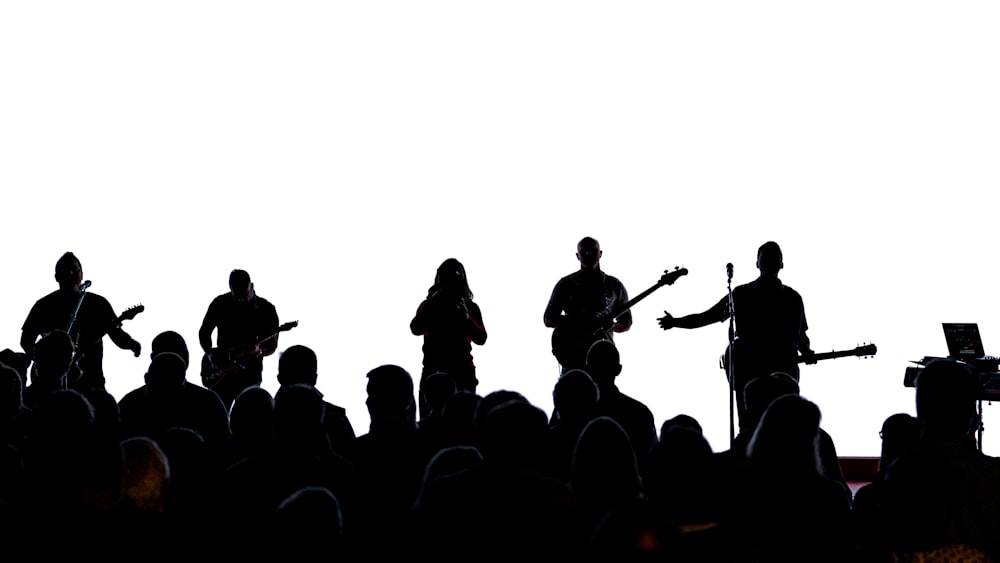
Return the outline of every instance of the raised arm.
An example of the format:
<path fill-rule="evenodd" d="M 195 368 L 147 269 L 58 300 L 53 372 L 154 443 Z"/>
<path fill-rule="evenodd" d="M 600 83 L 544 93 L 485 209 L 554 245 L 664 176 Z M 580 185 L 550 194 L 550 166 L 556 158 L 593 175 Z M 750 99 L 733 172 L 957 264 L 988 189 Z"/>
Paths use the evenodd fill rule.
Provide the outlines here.
<path fill-rule="evenodd" d="M 675 328 L 693 329 L 703 327 L 715 323 L 725 321 L 728 317 L 728 295 L 711 307 L 703 312 L 675 318 L 665 311 L 663 316 L 658 319 L 659 326 L 664 330 Z"/>

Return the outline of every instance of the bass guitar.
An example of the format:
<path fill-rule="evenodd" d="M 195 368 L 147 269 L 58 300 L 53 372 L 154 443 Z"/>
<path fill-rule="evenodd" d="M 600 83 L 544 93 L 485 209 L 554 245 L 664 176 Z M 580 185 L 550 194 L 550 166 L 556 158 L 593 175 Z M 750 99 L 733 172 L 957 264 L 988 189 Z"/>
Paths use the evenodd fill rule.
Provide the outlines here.
<path fill-rule="evenodd" d="M 583 365 L 589 347 L 595 342 L 604 338 L 606 332 L 618 317 L 661 287 L 672 284 L 680 277 L 688 274 L 688 269 L 679 267 L 672 270 L 666 270 L 656 283 L 618 308 L 605 310 L 585 320 L 575 319 L 564 319 L 553 330 L 551 340 L 552 352 L 561 366 L 579 366 Z"/>
<path fill-rule="evenodd" d="M 846 357 L 869 357 L 874 356 L 877 352 L 877 348 L 875 344 L 866 344 L 850 349 L 820 353 L 816 353 L 811 356 L 798 356 L 796 363 L 800 364 L 808 362 L 815 362 Z M 729 372 L 730 355 L 732 350 L 730 345 L 720 358 L 720 367 L 726 371 L 727 378 L 730 377 Z"/>
<path fill-rule="evenodd" d="M 216 386 L 226 376 L 232 373 L 240 371 L 246 368 L 245 363 L 248 359 L 255 356 L 254 351 L 258 346 L 282 332 L 290 330 L 298 325 L 298 321 L 291 321 L 281 325 L 266 334 L 243 346 L 224 349 L 216 348 L 210 352 L 203 355 L 201 366 L 201 377 L 203 386 L 210 389 Z"/>

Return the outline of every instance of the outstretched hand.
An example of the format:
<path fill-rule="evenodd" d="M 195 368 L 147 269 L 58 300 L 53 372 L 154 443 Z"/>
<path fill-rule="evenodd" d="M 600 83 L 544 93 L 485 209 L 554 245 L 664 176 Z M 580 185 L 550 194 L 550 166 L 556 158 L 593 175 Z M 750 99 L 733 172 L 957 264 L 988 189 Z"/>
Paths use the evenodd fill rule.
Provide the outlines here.
<path fill-rule="evenodd" d="M 674 319 L 668 312 L 664 311 L 664 316 L 657 319 L 659 325 L 661 329 L 666 330 L 670 329 L 674 327 Z"/>

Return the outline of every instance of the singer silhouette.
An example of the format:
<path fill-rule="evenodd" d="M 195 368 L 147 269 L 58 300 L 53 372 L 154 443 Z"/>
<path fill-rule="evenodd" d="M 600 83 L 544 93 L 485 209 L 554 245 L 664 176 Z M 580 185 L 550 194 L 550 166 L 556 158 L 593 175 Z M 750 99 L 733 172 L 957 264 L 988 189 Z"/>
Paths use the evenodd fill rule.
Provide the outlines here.
<path fill-rule="evenodd" d="M 732 316 L 736 317 L 735 330 L 726 352 L 727 377 L 733 378 L 732 382 L 735 393 L 740 432 L 751 431 L 757 422 L 746 416 L 743 392 L 746 384 L 757 377 L 777 372 L 786 373 L 798 381 L 800 353 L 805 363 L 814 363 L 814 353 L 811 349 L 803 301 L 799 293 L 781 282 L 778 275 L 783 266 L 783 253 L 776 242 L 769 241 L 759 247 L 757 257 L 758 276 L 754 281 L 735 287 L 732 292 L 732 312 L 729 305 L 729 295 L 724 296 L 719 302 L 703 312 L 675 318 L 665 311 L 657 322 L 664 331 L 673 328 L 693 329 L 728 320 Z M 733 271 L 732 264 L 727 264 L 727 275 L 731 278 Z"/>
<path fill-rule="evenodd" d="M 66 252 L 58 260 L 55 267 L 55 278 L 60 288 L 36 301 L 23 324 L 20 344 L 29 360 L 33 360 L 34 346 L 39 337 L 55 329 L 68 332 L 76 345 L 75 358 L 69 378 L 69 387 L 85 394 L 105 390 L 105 379 L 103 371 L 103 338 L 106 334 L 118 348 L 132 351 L 136 358 L 141 354 L 141 344 L 122 329 L 121 321 L 107 299 L 95 293 L 85 291 L 92 285 L 89 280 L 83 282 L 83 272 L 80 260 L 71 252 Z"/>
<path fill-rule="evenodd" d="M 422 418 L 429 413 L 430 407 L 426 398 L 428 377 L 439 372 L 446 373 L 454 383 L 456 390 L 475 393 L 479 383 L 472 351 L 474 345 L 483 346 L 488 337 L 480 307 L 474 300 L 464 265 L 456 258 L 448 258 L 441 263 L 436 271 L 433 285 L 429 289 L 426 298 L 419 304 L 410 324 L 410 330 L 413 335 L 422 337 L 422 369 L 418 387 L 419 405 L 418 415 Z"/>

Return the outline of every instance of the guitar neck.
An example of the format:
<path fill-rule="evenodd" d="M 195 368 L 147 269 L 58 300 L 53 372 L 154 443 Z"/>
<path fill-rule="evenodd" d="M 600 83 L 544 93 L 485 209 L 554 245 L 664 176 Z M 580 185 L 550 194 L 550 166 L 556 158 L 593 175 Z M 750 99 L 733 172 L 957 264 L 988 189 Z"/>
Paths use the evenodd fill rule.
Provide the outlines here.
<path fill-rule="evenodd" d="M 817 361 L 853 356 L 865 356 L 874 355 L 876 350 L 873 344 L 868 346 L 862 347 L 849 350 L 835 351 L 814 354 L 813 359 Z M 804 363 L 807 359 L 804 357 L 799 357 L 798 363 Z"/>

